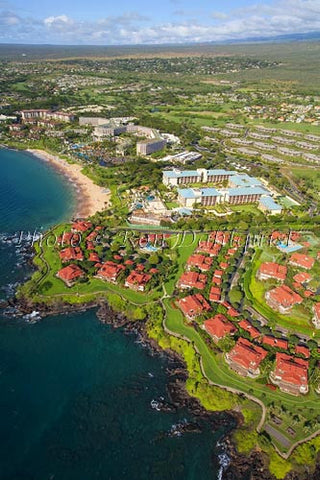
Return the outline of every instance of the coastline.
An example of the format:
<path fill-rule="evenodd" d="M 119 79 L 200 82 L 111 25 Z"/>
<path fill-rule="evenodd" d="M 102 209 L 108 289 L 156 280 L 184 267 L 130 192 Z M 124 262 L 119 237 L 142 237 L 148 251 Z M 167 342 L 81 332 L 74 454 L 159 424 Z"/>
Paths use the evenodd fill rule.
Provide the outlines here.
<path fill-rule="evenodd" d="M 27 149 L 25 151 L 40 159 L 49 163 L 57 170 L 62 173 L 75 188 L 76 194 L 76 207 L 74 215 L 77 217 L 86 217 L 94 215 L 95 213 L 103 210 L 110 205 L 110 194 L 105 193 L 103 188 L 97 185 L 88 177 L 82 173 L 82 166 L 76 163 L 70 164 L 66 161 L 57 155 L 51 154 L 43 150 L 35 149 Z"/>

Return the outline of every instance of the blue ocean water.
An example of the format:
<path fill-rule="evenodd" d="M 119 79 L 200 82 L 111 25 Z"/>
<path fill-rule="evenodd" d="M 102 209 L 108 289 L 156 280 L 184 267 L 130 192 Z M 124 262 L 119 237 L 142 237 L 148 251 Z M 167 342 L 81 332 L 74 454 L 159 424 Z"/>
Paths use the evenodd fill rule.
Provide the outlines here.
<path fill-rule="evenodd" d="M 172 435 L 178 423 L 195 421 L 193 414 L 185 409 L 172 413 L 158 411 L 151 407 L 151 401 L 166 397 L 168 359 L 164 356 L 151 356 L 148 350 L 135 341 L 135 336 L 99 323 L 93 310 L 85 313 L 50 317 L 34 324 L 15 319 L 0 318 L 0 480 L 127 480 L 157 479 L 162 480 L 213 480 L 217 478 L 219 469 L 216 444 L 223 434 L 223 430 L 212 431 L 209 425 L 203 423 L 201 432 L 185 433 L 181 436 Z M 0 150 L 0 234 L 22 230 L 33 230 L 56 223 L 69 217 L 74 196 L 65 179 L 43 162 L 25 153 Z M 0 248 L 0 286 L 19 280 L 29 272 L 17 257 L 14 246 L 3 243 Z"/>

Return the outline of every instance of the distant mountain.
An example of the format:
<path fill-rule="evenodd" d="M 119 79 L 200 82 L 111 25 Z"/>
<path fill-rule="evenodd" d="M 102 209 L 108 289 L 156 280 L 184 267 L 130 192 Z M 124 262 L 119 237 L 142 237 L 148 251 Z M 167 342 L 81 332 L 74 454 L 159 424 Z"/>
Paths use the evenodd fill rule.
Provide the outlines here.
<path fill-rule="evenodd" d="M 247 43 L 254 43 L 283 42 L 311 41 L 316 41 L 320 40 L 320 32 L 308 32 L 306 33 L 296 33 L 266 37 L 261 36 L 257 37 L 251 37 L 240 39 L 232 39 L 226 40 L 222 42 L 218 41 L 207 42 L 207 44 L 224 44 Z"/>

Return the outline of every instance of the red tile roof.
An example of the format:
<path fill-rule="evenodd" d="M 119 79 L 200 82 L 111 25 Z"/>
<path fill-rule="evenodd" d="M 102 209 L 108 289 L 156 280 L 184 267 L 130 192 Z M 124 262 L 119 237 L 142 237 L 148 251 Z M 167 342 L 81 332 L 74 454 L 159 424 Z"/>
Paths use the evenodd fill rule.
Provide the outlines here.
<path fill-rule="evenodd" d="M 262 339 L 262 343 L 270 346 L 275 347 L 281 348 L 286 350 L 288 347 L 288 341 L 284 339 L 274 337 L 270 336 L 264 336 Z"/>
<path fill-rule="evenodd" d="M 314 292 L 313 292 L 309 290 L 305 290 L 304 292 L 304 296 L 307 298 L 313 297 L 315 295 Z"/>
<path fill-rule="evenodd" d="M 81 239 L 79 234 L 70 232 L 64 232 L 62 235 L 57 238 L 57 243 L 60 245 L 70 245 L 74 246 L 74 247 L 79 245 Z"/>
<path fill-rule="evenodd" d="M 259 269 L 259 275 L 266 278 L 272 278 L 283 281 L 285 280 L 287 272 L 287 267 L 273 262 L 264 262 L 266 263 L 262 263 Z"/>
<path fill-rule="evenodd" d="M 310 356 L 310 351 L 308 347 L 301 345 L 297 345 L 295 349 L 295 353 L 299 355 L 300 354 L 304 356 L 305 358 L 309 358 Z"/>
<path fill-rule="evenodd" d="M 299 232 L 292 231 L 290 234 L 290 238 L 292 241 L 296 241 L 300 239 L 301 236 Z"/>
<path fill-rule="evenodd" d="M 215 270 L 214 274 L 212 275 L 215 277 L 220 278 L 222 277 L 224 273 L 223 270 Z"/>
<path fill-rule="evenodd" d="M 205 312 L 210 311 L 211 307 L 206 300 L 201 294 L 197 294 L 193 295 L 190 295 L 179 300 L 178 302 L 179 306 L 186 317 L 193 318 Z"/>
<path fill-rule="evenodd" d="M 231 236 L 230 232 L 217 231 L 215 237 L 216 244 L 217 243 L 221 243 L 222 245 L 226 245 L 229 241 Z"/>
<path fill-rule="evenodd" d="M 72 230 L 77 231 L 85 232 L 86 231 L 91 228 L 92 228 L 92 223 L 88 221 L 77 221 L 72 224 Z"/>
<path fill-rule="evenodd" d="M 240 313 L 230 305 L 227 301 L 223 301 L 222 304 L 226 309 L 227 307 L 227 314 L 232 317 L 236 317 L 240 316 Z"/>
<path fill-rule="evenodd" d="M 199 246 L 198 244 L 197 252 L 201 252 L 206 253 L 212 256 L 217 256 L 219 253 L 221 249 L 221 245 L 213 242 L 211 241 L 199 241 Z"/>
<path fill-rule="evenodd" d="M 276 366 L 274 372 L 274 377 L 279 377 L 280 380 L 286 383 L 296 386 L 308 386 L 308 361 L 298 358 L 293 357 L 289 355 L 282 353 L 276 353 Z"/>
<path fill-rule="evenodd" d="M 152 277 L 151 275 L 145 273 L 141 273 L 137 271 L 132 271 L 127 278 L 125 282 L 125 286 L 127 286 L 130 288 L 135 288 L 135 287 L 139 288 L 144 289 L 145 287 Z"/>
<path fill-rule="evenodd" d="M 134 261 L 130 259 L 127 260 L 123 262 L 125 263 L 123 264 L 128 265 L 133 265 L 134 263 Z"/>
<path fill-rule="evenodd" d="M 203 255 L 198 254 L 194 254 L 189 257 L 187 264 L 190 267 L 196 267 L 203 271 L 208 271 L 213 263 L 213 259 L 209 257 L 207 257 Z"/>
<path fill-rule="evenodd" d="M 80 247 L 67 247 L 59 252 L 60 259 L 64 262 L 70 261 L 73 260 L 77 260 L 82 261 L 84 257 L 82 251 Z"/>
<path fill-rule="evenodd" d="M 86 245 L 87 250 L 94 250 L 95 248 L 95 246 L 93 242 L 92 241 L 88 241 L 87 240 Z"/>
<path fill-rule="evenodd" d="M 212 280 L 212 284 L 217 285 L 221 285 L 222 283 L 222 279 L 217 277 L 213 277 Z"/>
<path fill-rule="evenodd" d="M 307 255 L 300 253 L 296 252 L 292 254 L 290 258 L 289 263 L 303 268 L 310 269 L 314 266 L 315 259 Z"/>
<path fill-rule="evenodd" d="M 267 355 L 267 351 L 262 348 L 255 345 L 243 338 L 239 338 L 236 344 L 232 350 L 228 354 L 229 360 L 248 370 L 256 370 L 259 366 L 262 361 Z"/>
<path fill-rule="evenodd" d="M 159 269 L 157 268 L 153 268 L 155 267 L 152 268 L 148 271 L 152 274 L 154 274 L 159 273 Z"/>
<path fill-rule="evenodd" d="M 219 302 L 221 298 L 221 289 L 218 287 L 212 286 L 210 290 L 209 296 L 209 300 L 213 302 Z"/>
<path fill-rule="evenodd" d="M 190 271 L 183 273 L 178 283 L 178 287 L 181 288 L 191 288 L 204 289 L 207 281 L 207 278 L 205 274 L 198 273 Z"/>
<path fill-rule="evenodd" d="M 221 262 L 219 265 L 221 269 L 222 268 L 224 270 L 228 268 L 229 264 L 225 262 Z"/>
<path fill-rule="evenodd" d="M 235 333 L 237 329 L 223 314 L 218 314 L 214 317 L 204 321 L 204 325 L 205 329 L 209 334 L 217 339 L 220 339 L 226 336 L 226 335 Z"/>
<path fill-rule="evenodd" d="M 272 232 L 271 236 L 271 240 L 286 239 L 287 237 L 287 235 L 281 232 L 275 231 L 273 232 Z"/>
<path fill-rule="evenodd" d="M 244 319 L 242 319 L 239 323 L 239 327 L 246 331 L 250 334 L 253 339 L 257 338 L 261 335 L 260 331 L 251 324 L 248 320 Z"/>
<path fill-rule="evenodd" d="M 74 264 L 72 264 L 65 267 L 58 271 L 57 276 L 61 279 L 67 282 L 71 282 L 81 277 L 84 273 L 82 269 L 78 266 Z"/>
<path fill-rule="evenodd" d="M 303 300 L 301 296 L 295 292 L 289 287 L 285 285 L 283 285 L 273 289 L 267 293 L 270 302 L 276 305 L 281 306 L 286 309 L 288 309 L 297 304 L 301 304 Z"/>
<path fill-rule="evenodd" d="M 122 273 L 120 272 L 126 268 L 122 265 L 117 264 L 111 261 L 106 261 L 102 266 L 96 274 L 104 279 L 111 281 L 115 281 L 120 273 Z"/>
<path fill-rule="evenodd" d="M 90 252 L 90 254 L 88 260 L 91 262 L 100 262 L 100 259 L 97 253 L 95 252 Z"/>
<path fill-rule="evenodd" d="M 95 230 L 93 231 L 87 236 L 86 240 L 89 241 L 94 241 L 96 238 L 98 234 L 99 233 Z"/>

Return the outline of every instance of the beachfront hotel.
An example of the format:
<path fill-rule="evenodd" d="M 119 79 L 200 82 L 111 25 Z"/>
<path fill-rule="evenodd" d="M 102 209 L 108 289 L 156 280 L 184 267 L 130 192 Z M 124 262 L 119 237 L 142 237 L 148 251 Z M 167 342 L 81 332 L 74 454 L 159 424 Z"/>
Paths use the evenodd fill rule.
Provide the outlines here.
<path fill-rule="evenodd" d="M 205 169 L 189 170 L 185 170 L 174 169 L 170 170 L 165 170 L 163 173 L 163 183 L 167 186 L 174 187 L 182 184 L 205 183 L 220 183 L 225 181 L 229 181 L 230 177 L 236 175 L 236 172 L 232 171 L 227 171 L 223 169 L 213 169 L 209 170 Z"/>
<path fill-rule="evenodd" d="M 31 110 L 23 110 L 20 112 L 21 116 L 23 122 L 27 122 L 34 121 L 41 119 L 55 120 L 59 121 L 70 122 L 74 119 L 74 115 L 68 113 L 57 111 L 53 111 L 45 109 L 33 109 Z"/>

